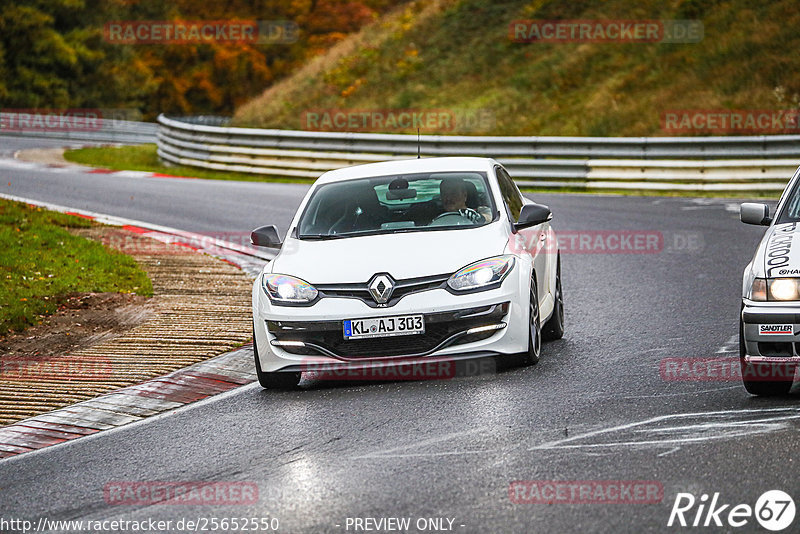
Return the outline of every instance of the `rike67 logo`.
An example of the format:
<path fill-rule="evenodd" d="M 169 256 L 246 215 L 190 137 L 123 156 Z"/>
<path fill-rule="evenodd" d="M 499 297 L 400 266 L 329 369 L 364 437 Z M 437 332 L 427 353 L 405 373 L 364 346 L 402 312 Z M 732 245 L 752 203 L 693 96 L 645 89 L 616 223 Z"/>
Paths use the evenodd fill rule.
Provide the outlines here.
<path fill-rule="evenodd" d="M 796 510 L 794 501 L 788 494 L 780 490 L 770 490 L 760 496 L 753 507 L 747 504 L 732 505 L 721 501 L 719 492 L 714 493 L 709 500 L 709 494 L 702 494 L 698 500 L 692 493 L 677 493 L 668 521 L 666 526 L 697 527 L 724 527 L 728 529 L 752 525 L 753 517 L 761 527 L 771 531 L 782 531 L 791 525 L 795 517 Z"/>

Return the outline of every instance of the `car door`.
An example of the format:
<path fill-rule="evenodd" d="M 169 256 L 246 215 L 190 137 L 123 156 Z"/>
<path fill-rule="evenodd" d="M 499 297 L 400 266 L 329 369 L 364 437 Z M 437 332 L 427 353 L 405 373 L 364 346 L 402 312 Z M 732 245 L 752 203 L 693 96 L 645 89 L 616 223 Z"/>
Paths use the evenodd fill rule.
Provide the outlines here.
<path fill-rule="evenodd" d="M 551 281 L 552 275 L 550 267 L 555 262 L 547 261 L 551 246 L 548 240 L 552 237 L 549 221 L 538 225 L 518 231 L 516 235 L 510 237 L 513 242 L 510 247 L 517 252 L 529 254 L 533 260 L 533 264 L 537 277 L 540 304 L 551 291 Z M 510 221 L 518 221 L 522 207 L 526 202 L 515 183 L 505 169 L 498 166 L 495 170 L 504 204 Z"/>

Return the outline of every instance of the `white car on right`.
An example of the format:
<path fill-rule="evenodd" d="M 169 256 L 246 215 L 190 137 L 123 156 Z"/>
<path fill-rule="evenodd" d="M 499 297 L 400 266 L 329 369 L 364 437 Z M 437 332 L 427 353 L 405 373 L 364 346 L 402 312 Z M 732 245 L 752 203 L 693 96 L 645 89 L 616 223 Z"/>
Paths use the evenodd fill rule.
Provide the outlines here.
<path fill-rule="evenodd" d="M 791 389 L 796 368 L 800 362 L 800 167 L 786 186 L 772 217 L 768 205 L 760 203 L 743 203 L 740 209 L 741 222 L 768 227 L 751 261 L 744 270 L 739 341 L 743 385 L 749 393 L 756 395 L 785 395 Z"/>

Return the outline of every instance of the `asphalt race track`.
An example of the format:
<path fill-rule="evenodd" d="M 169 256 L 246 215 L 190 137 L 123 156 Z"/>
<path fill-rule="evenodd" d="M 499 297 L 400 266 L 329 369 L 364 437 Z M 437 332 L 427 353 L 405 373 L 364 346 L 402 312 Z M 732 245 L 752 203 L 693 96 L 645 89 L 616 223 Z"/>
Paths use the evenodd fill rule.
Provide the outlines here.
<path fill-rule="evenodd" d="M 798 395 L 767 400 L 749 396 L 737 380 L 666 380 L 661 371 L 664 358 L 735 357 L 741 274 L 763 230 L 738 223 L 738 200 L 547 194 L 531 197 L 552 207 L 556 232 L 606 236 L 640 231 L 662 236 L 661 246 L 640 254 L 572 253 L 562 255 L 567 331 L 563 340 L 545 344 L 541 362 L 533 367 L 449 380 L 360 383 L 303 382 L 301 391 L 271 392 L 254 384 L 136 424 L 0 462 L 0 516 L 34 520 L 172 520 L 204 518 L 278 518 L 281 532 L 356 532 L 354 518 L 424 518 L 447 518 L 442 525 L 456 532 L 663 532 L 681 529 L 667 524 L 677 493 L 719 495 L 719 503 L 732 505 L 753 506 L 763 492 L 779 488 L 797 498 L 798 430 L 800 426 Z M 115 177 L 109 175 L 20 169 L 0 166 L 0 192 L 214 235 L 246 233 L 258 225 L 274 223 L 284 232 L 306 189 L 306 185 Z M 107 484 L 123 481 L 238 481 L 257 485 L 259 497 L 254 505 L 118 505 L 103 497 Z M 513 503 L 508 490 L 513 481 L 655 481 L 663 487 L 663 498 L 656 504 Z M 0 149 L 42 146 L 42 142 L 0 137 Z M 752 516 L 743 528 L 719 527 L 704 530 L 750 532 L 761 529 Z M 685 514 L 693 522 L 697 505 Z"/>

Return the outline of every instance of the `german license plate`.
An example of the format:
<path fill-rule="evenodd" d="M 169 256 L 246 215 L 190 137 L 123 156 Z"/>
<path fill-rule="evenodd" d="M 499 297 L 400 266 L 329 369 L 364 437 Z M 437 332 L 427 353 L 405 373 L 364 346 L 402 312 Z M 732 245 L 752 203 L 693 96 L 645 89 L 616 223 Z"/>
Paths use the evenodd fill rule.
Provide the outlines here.
<path fill-rule="evenodd" d="M 424 320 L 424 315 L 408 315 L 406 316 L 383 317 L 379 318 L 345 320 L 343 324 L 344 334 L 344 339 L 357 339 L 383 337 L 417 334 L 425 333 Z"/>

